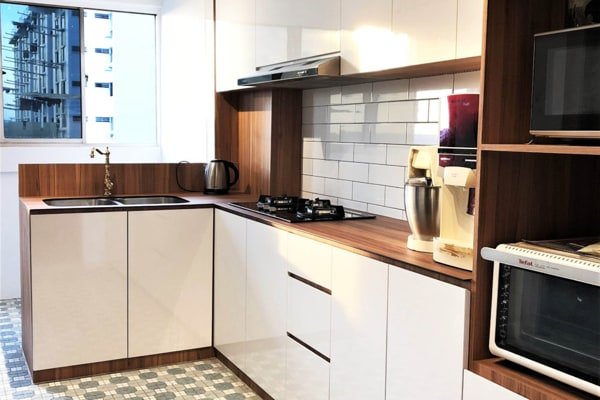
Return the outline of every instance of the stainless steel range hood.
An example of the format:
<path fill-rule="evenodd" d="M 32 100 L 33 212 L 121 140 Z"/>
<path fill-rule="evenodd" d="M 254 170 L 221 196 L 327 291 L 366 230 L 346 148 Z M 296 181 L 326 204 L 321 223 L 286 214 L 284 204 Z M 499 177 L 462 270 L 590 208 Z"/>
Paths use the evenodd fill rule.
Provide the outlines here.
<path fill-rule="evenodd" d="M 258 86 L 283 87 L 302 87 L 323 86 L 324 80 L 333 79 L 339 82 L 340 72 L 340 55 L 329 55 L 297 60 L 257 68 L 257 72 L 249 76 L 238 79 L 238 86 Z"/>

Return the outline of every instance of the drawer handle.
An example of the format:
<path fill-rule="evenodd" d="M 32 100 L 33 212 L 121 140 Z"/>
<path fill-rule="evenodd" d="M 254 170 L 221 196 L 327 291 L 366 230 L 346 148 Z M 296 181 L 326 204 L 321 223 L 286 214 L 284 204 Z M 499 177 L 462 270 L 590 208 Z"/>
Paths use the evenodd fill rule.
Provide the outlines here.
<path fill-rule="evenodd" d="M 288 276 L 296 280 L 316 289 L 330 295 L 332 294 L 331 290 L 324 287 L 304 278 L 297 275 L 291 272 L 288 272 Z"/>
<path fill-rule="evenodd" d="M 298 338 L 292 334 L 288 332 L 287 331 L 287 336 L 303 347 L 310 351 L 327 362 L 330 363 L 330 358 L 315 349 Z"/>

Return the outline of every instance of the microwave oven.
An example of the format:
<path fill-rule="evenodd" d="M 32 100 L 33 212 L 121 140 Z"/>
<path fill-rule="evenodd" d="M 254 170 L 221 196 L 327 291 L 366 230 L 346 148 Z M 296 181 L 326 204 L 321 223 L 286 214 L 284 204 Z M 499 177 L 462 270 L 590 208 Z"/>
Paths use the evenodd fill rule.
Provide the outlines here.
<path fill-rule="evenodd" d="M 494 262 L 489 344 L 490 353 L 600 397 L 600 258 L 576 256 L 520 242 L 513 244 L 502 244 L 495 248 L 483 248 L 481 254 L 483 258 Z"/>
<path fill-rule="evenodd" d="M 587 26 L 538 34 L 534 36 L 534 49 L 530 133 L 535 136 L 600 139 L 600 24 Z"/>

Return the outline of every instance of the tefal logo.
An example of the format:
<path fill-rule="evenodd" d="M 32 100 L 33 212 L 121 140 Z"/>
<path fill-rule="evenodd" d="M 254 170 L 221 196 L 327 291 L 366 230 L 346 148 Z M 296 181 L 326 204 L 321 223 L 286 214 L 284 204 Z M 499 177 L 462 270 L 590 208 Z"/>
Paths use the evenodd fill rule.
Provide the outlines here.
<path fill-rule="evenodd" d="M 533 266 L 533 262 L 528 260 L 522 259 L 518 258 L 519 264 L 527 266 Z"/>

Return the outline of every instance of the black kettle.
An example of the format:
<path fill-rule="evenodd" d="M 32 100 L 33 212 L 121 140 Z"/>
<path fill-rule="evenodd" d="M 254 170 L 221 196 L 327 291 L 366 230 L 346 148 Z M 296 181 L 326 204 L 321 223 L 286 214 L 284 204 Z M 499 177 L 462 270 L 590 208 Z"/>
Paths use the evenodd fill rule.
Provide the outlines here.
<path fill-rule="evenodd" d="M 239 180 L 239 171 L 233 163 L 229 161 L 216 159 L 218 160 L 213 160 L 206 164 L 204 178 L 204 193 L 224 194 L 227 193 L 231 186 L 232 186 Z M 231 170 L 233 173 L 233 178 L 230 172 Z"/>

